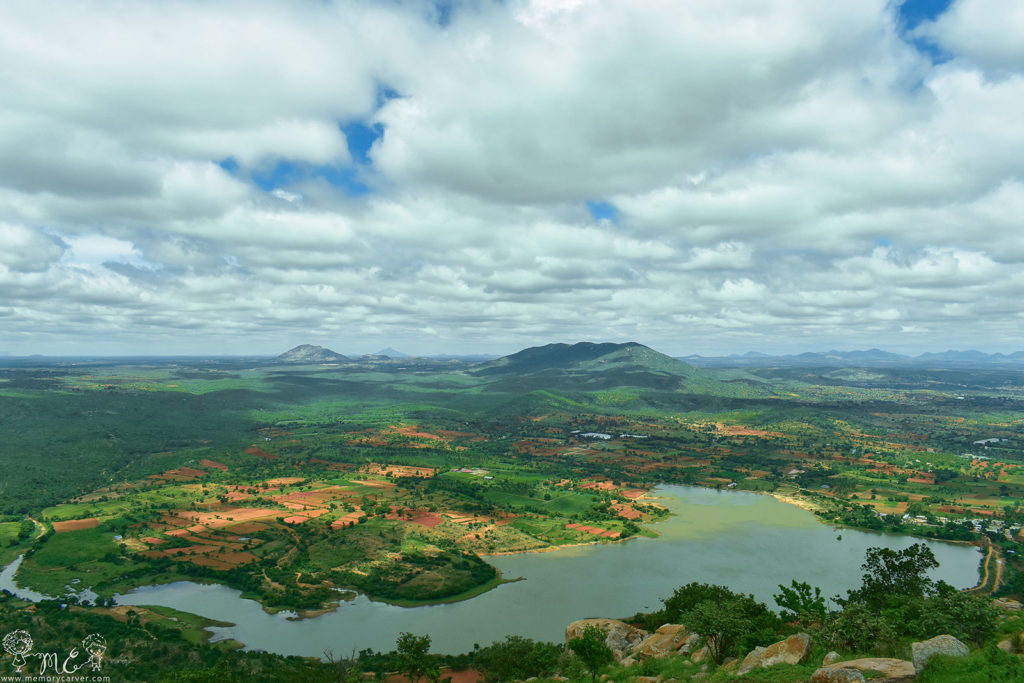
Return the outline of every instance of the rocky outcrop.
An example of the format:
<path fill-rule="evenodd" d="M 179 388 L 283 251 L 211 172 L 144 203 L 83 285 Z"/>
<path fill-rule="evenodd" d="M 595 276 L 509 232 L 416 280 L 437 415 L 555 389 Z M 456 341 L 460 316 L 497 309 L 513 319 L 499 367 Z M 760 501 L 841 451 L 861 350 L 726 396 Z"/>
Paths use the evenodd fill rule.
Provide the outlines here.
<path fill-rule="evenodd" d="M 952 635 L 943 634 L 922 642 L 915 642 L 911 644 L 913 666 L 917 672 L 922 671 L 932 657 L 940 654 L 955 657 L 963 657 L 969 655 L 969 648 L 963 643 Z"/>
<path fill-rule="evenodd" d="M 631 656 L 636 659 L 652 658 L 659 659 L 678 654 L 688 654 L 700 644 L 701 639 L 699 635 L 688 631 L 685 626 L 676 624 L 665 624 L 648 636 L 632 651 Z"/>
<path fill-rule="evenodd" d="M 815 671 L 810 680 L 810 683 L 865 683 L 866 680 L 863 674 L 858 669 L 844 668 L 836 668 L 824 667 Z"/>
<path fill-rule="evenodd" d="M 1007 598 L 997 598 L 992 601 L 992 605 L 997 609 L 1004 611 L 1013 611 L 1011 612 L 1021 611 L 1024 606 L 1020 601 Z"/>
<path fill-rule="evenodd" d="M 710 651 L 708 647 L 704 646 L 692 654 L 691 659 L 694 663 L 700 663 L 706 660 L 710 655 Z"/>
<path fill-rule="evenodd" d="M 612 651 L 616 661 L 620 661 L 626 657 L 646 639 L 648 632 L 634 627 L 619 620 L 602 618 L 578 620 L 572 623 L 566 628 L 566 644 L 571 639 L 581 637 L 585 628 L 591 625 L 596 626 L 606 633 L 605 642 Z"/>
<path fill-rule="evenodd" d="M 826 667 L 832 664 L 837 662 L 841 659 L 841 655 L 835 651 L 831 651 L 825 655 L 822 663 L 822 667 Z"/>
<path fill-rule="evenodd" d="M 843 683 L 847 681 L 856 681 L 865 680 L 861 672 L 877 672 L 887 681 L 912 681 L 916 676 L 916 671 L 912 662 L 904 660 L 885 658 L 864 658 L 840 662 L 817 669 L 811 679 L 812 683 Z M 845 669 L 861 673 L 861 678 L 849 678 L 850 674 L 843 674 L 831 673 Z"/>
<path fill-rule="evenodd" d="M 757 647 L 744 658 L 737 671 L 738 675 L 743 675 L 757 668 L 766 668 L 778 664 L 800 664 L 805 662 L 810 654 L 812 644 L 810 635 L 804 633 L 800 633 L 766 647 Z"/>

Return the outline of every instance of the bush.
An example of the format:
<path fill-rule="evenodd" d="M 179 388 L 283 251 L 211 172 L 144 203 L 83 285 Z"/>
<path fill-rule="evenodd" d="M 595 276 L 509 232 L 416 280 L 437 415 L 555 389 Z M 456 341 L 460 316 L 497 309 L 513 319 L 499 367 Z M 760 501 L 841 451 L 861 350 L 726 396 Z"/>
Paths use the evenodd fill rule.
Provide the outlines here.
<path fill-rule="evenodd" d="M 480 650 L 475 654 L 473 662 L 475 667 L 485 674 L 488 681 L 502 681 L 540 677 L 558 670 L 562 648 L 552 643 L 538 642 L 516 635 L 510 635 L 502 642 L 497 642 Z"/>
<path fill-rule="evenodd" d="M 821 634 L 824 641 L 830 648 L 843 652 L 869 651 L 880 654 L 889 654 L 897 636 L 891 625 L 878 614 L 871 610 L 867 604 L 860 602 L 847 602 L 843 610 L 826 621 Z"/>

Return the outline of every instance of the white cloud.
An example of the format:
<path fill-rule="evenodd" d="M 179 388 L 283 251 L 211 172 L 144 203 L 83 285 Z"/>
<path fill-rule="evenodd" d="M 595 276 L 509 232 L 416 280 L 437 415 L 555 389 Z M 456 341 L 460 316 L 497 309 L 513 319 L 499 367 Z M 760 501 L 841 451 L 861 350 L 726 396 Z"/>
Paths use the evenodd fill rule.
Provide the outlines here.
<path fill-rule="evenodd" d="M 718 0 L 524 0 L 457 5 L 444 28 L 419 3 L 220 1 L 123 2 L 115 13 L 96 0 L 42 1 L 0 5 L 0 219 L 0 295 L 4 316 L 0 349 L 37 350 L 40 344 L 142 345 L 173 352 L 177 330 L 188 330 L 199 352 L 205 340 L 243 339 L 242 347 L 268 351 L 302 336 L 361 335 L 412 351 L 513 350 L 518 345 L 586 338 L 636 339 L 680 353 L 827 345 L 950 344 L 981 338 L 1016 346 L 1024 257 L 1021 111 L 1024 103 L 1018 8 L 963 0 L 915 33 L 950 51 L 952 59 L 936 66 L 897 33 L 896 3 L 880 0 L 734 2 Z M 354 121 L 384 126 L 364 168 L 354 162 L 341 125 Z M 364 198 L 308 171 L 320 166 L 369 186 Z M 585 202 L 610 202 L 619 212 L 613 220 L 594 221 Z"/>

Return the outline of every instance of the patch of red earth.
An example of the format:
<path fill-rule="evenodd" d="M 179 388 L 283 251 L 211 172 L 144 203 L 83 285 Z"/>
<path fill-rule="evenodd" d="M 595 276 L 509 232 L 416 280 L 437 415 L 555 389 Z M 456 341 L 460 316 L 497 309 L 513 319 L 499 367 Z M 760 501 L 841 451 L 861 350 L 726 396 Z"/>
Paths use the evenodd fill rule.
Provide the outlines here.
<path fill-rule="evenodd" d="M 391 482 L 369 480 L 359 481 L 360 485 L 369 487 L 374 488 L 393 488 L 397 485 Z"/>
<path fill-rule="evenodd" d="M 61 533 L 92 528 L 97 527 L 101 521 L 97 518 L 87 518 L 57 522 L 52 523 L 55 533 Z"/>
<path fill-rule="evenodd" d="M 646 492 L 641 489 L 637 489 L 627 489 L 623 492 L 623 496 L 631 500 L 635 500 L 643 496 Z"/>
<path fill-rule="evenodd" d="M 158 538 L 152 537 L 143 537 L 141 540 L 146 543 L 151 545 L 155 545 L 162 544 L 166 542 L 166 540 Z"/>
<path fill-rule="evenodd" d="M 209 469 L 216 469 L 222 471 L 226 471 L 230 468 L 228 466 L 222 463 L 208 459 L 202 459 L 199 463 L 200 467 L 205 467 Z"/>
<path fill-rule="evenodd" d="M 278 459 L 279 456 L 267 452 L 255 445 L 245 449 L 245 453 L 258 457 L 269 460 L 273 460 Z"/>
<path fill-rule="evenodd" d="M 588 482 L 580 486 L 581 489 L 595 489 L 605 491 L 615 490 L 617 488 L 613 482 L 609 481 L 602 481 L 598 482 Z"/>
<path fill-rule="evenodd" d="M 604 536 L 608 534 L 613 534 L 617 537 L 620 532 L 610 532 L 604 529 L 573 523 L 569 523 L 565 528 L 584 532 L 595 535 Z"/>
<path fill-rule="evenodd" d="M 318 458 L 311 458 L 308 462 L 312 464 L 325 466 L 328 470 L 346 470 L 355 469 L 355 465 L 347 465 L 342 463 L 338 463 Z"/>
<path fill-rule="evenodd" d="M 362 518 L 366 516 L 364 512 L 360 511 L 354 511 L 356 512 L 349 513 L 335 520 L 332 524 L 332 528 L 337 529 L 343 528 L 357 524 Z"/>
<path fill-rule="evenodd" d="M 441 440 L 441 437 L 435 434 L 425 432 L 417 431 L 417 427 L 415 426 L 391 426 L 390 429 L 399 435 L 415 438 L 422 438 L 434 440 Z"/>
<path fill-rule="evenodd" d="M 617 538 L 620 536 L 620 532 L 616 531 L 606 531 L 600 535 L 603 537 L 612 538 Z"/>
<path fill-rule="evenodd" d="M 234 534 L 249 535 L 264 530 L 269 527 L 266 524 L 258 522 L 243 522 L 229 525 L 225 530 Z"/>
<path fill-rule="evenodd" d="M 619 516 L 628 520 L 634 520 L 642 518 L 643 514 L 633 508 L 629 505 L 623 505 L 621 504 L 612 506 L 612 508 Z"/>
<path fill-rule="evenodd" d="M 283 518 L 283 522 L 287 524 L 300 524 L 309 521 L 310 517 L 300 516 L 296 515 Z"/>
<path fill-rule="evenodd" d="M 409 519 L 409 523 L 415 524 L 433 529 L 434 528 L 443 522 L 443 518 L 437 514 L 429 514 Z"/>
<path fill-rule="evenodd" d="M 436 430 L 437 434 L 444 438 L 451 439 L 467 439 L 473 441 L 482 441 L 486 440 L 486 437 L 482 435 L 466 432 L 446 430 Z"/>
<path fill-rule="evenodd" d="M 269 486 L 282 486 L 291 485 L 306 480 L 302 477 L 279 477 L 266 480 L 265 483 Z"/>
<path fill-rule="evenodd" d="M 189 536 L 190 532 L 186 529 L 172 529 L 164 532 L 166 535 L 178 537 L 182 537 Z"/>

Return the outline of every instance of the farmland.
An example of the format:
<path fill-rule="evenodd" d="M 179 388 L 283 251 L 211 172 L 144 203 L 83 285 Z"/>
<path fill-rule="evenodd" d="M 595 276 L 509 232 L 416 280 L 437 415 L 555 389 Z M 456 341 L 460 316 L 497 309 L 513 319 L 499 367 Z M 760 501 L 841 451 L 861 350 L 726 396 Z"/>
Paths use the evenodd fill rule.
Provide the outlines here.
<path fill-rule="evenodd" d="M 1024 452 L 1020 373 L 978 374 L 922 371 L 699 370 L 636 345 L 606 345 L 575 361 L 560 349 L 480 366 L 451 362 L 386 361 L 293 365 L 246 360 L 61 363 L 5 367 L 0 409 L 5 477 L 0 493 L 0 548 L 7 560 L 26 552 L 18 581 L 50 595 L 89 585 L 103 601 L 134 586 L 188 579 L 230 584 L 270 609 L 321 610 L 359 591 L 400 605 L 467 598 L 501 582 L 487 556 L 585 543 L 611 543 L 654 533 L 666 513 L 643 495 L 663 481 L 770 493 L 813 509 L 829 523 L 975 542 L 987 536 L 1010 561 L 1001 589 L 1019 591 L 1018 536 L 1024 517 Z M 48 529 L 40 541 L 31 517 Z"/>

